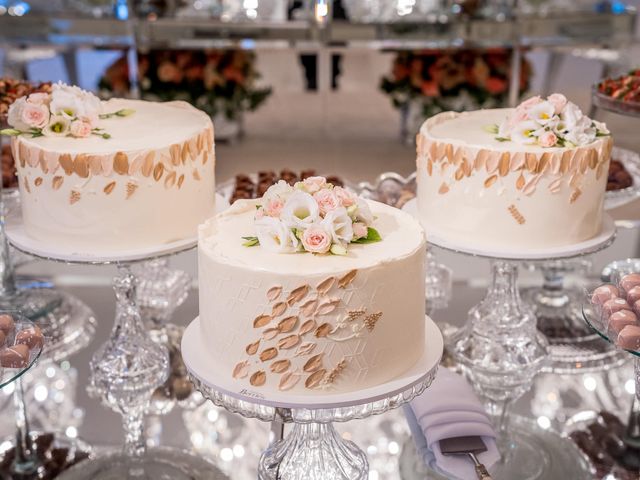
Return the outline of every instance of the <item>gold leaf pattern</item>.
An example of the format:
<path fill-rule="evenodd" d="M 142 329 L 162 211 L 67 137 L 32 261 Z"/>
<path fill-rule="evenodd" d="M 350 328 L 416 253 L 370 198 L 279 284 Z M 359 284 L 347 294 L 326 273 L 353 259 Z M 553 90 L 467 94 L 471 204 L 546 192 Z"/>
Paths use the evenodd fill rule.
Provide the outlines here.
<path fill-rule="evenodd" d="M 264 362 L 271 360 L 277 356 L 278 355 L 278 351 L 275 347 L 271 347 L 262 351 L 259 356 L 260 360 Z"/>
<path fill-rule="evenodd" d="M 498 171 L 500 160 L 500 152 L 490 152 L 488 156 L 486 161 L 485 168 L 488 174 L 492 175 Z"/>
<path fill-rule="evenodd" d="M 299 335 L 304 335 L 316 329 L 317 327 L 317 323 L 315 320 L 311 319 L 306 321 L 305 321 L 300 328 Z"/>
<path fill-rule="evenodd" d="M 137 183 L 132 182 L 128 182 L 126 185 L 126 199 L 128 199 L 134 194 L 138 187 Z"/>
<path fill-rule="evenodd" d="M 517 152 L 511 157 L 511 161 L 510 170 L 513 172 L 521 170 L 524 166 L 525 162 L 525 156 L 524 152 Z"/>
<path fill-rule="evenodd" d="M 528 196 L 534 193 L 537 185 L 537 183 L 540 177 L 533 176 L 528 182 L 527 182 L 522 190 L 524 194 Z"/>
<path fill-rule="evenodd" d="M 296 357 L 300 356 L 304 356 L 308 355 L 312 353 L 316 346 L 316 344 L 311 342 L 308 342 L 301 344 L 296 351 L 295 355 Z"/>
<path fill-rule="evenodd" d="M 248 345 L 245 350 L 248 356 L 249 355 L 254 355 L 258 351 L 260 343 L 260 340 L 257 341 Z"/>
<path fill-rule="evenodd" d="M 283 375 L 280 380 L 279 385 L 279 389 L 283 391 L 287 391 L 294 387 L 300 379 L 300 375 L 293 372 L 288 372 Z"/>
<path fill-rule="evenodd" d="M 89 162 L 87 156 L 83 154 L 76 155 L 74 162 L 74 170 L 76 174 L 82 178 L 88 178 L 89 174 Z"/>
<path fill-rule="evenodd" d="M 248 375 L 249 363 L 250 362 L 244 361 L 239 363 L 235 366 L 233 370 L 232 377 L 235 379 L 240 379 L 244 378 Z"/>
<path fill-rule="evenodd" d="M 449 187 L 448 186 L 444 181 L 439 188 L 438 191 L 439 194 L 445 194 L 449 191 Z"/>
<path fill-rule="evenodd" d="M 272 308 L 272 312 L 271 315 L 272 317 L 276 317 L 281 315 L 286 311 L 287 307 L 287 303 L 285 302 L 279 302 L 275 304 L 274 304 Z"/>
<path fill-rule="evenodd" d="M 338 287 L 342 289 L 346 288 L 348 285 L 352 283 L 356 276 L 358 271 L 354 269 L 350 271 L 338 280 Z"/>
<path fill-rule="evenodd" d="M 109 195 L 110 194 L 111 194 L 115 187 L 116 186 L 116 182 L 114 181 L 112 181 L 105 186 L 103 190 L 105 194 Z"/>
<path fill-rule="evenodd" d="M 255 318 L 253 325 L 254 328 L 260 328 L 264 326 L 265 326 L 271 322 L 272 318 L 270 315 L 262 314 Z"/>
<path fill-rule="evenodd" d="M 523 225 L 525 222 L 525 218 L 517 208 L 516 206 L 512 204 L 508 207 L 508 211 L 516 221 L 518 224 Z"/>
<path fill-rule="evenodd" d="M 327 315 L 333 312 L 338 306 L 340 302 L 340 298 L 330 298 L 320 302 L 317 309 L 316 314 L 319 315 Z"/>
<path fill-rule="evenodd" d="M 519 191 L 520 190 L 524 187 L 526 181 L 524 175 L 521 173 L 518 178 L 516 182 L 516 187 Z"/>
<path fill-rule="evenodd" d="M 155 181 L 159 181 L 161 178 L 164 172 L 164 165 L 161 163 L 157 163 L 153 171 L 153 176 Z"/>
<path fill-rule="evenodd" d="M 89 157 L 89 166 L 90 172 L 92 176 L 97 176 L 101 174 L 102 172 L 102 161 L 100 156 L 95 155 Z"/>
<path fill-rule="evenodd" d="M 329 277 L 316 286 L 316 290 L 321 294 L 324 294 L 328 293 L 333 286 L 337 278 L 333 277 Z"/>
<path fill-rule="evenodd" d="M 185 165 L 189 156 L 188 144 L 189 143 L 185 142 L 182 147 L 181 154 L 181 160 L 183 165 Z"/>
<path fill-rule="evenodd" d="M 55 190 L 57 190 L 62 186 L 64 179 L 62 176 L 54 176 L 52 180 L 52 188 Z"/>
<path fill-rule="evenodd" d="M 313 389 L 319 386 L 322 382 L 326 373 L 326 369 L 322 369 L 313 373 L 306 379 L 305 383 L 305 387 L 309 389 Z"/>
<path fill-rule="evenodd" d="M 309 316 L 313 315 L 317 307 L 318 303 L 316 299 L 311 299 L 300 306 L 300 310 L 305 316 Z"/>
<path fill-rule="evenodd" d="M 277 326 L 278 330 L 282 333 L 287 333 L 293 330 L 296 326 L 298 322 L 298 316 L 289 316 L 280 321 Z"/>
<path fill-rule="evenodd" d="M 59 157 L 59 161 L 60 165 L 63 169 L 66 175 L 70 175 L 73 173 L 74 169 L 74 164 L 70 154 L 64 154 Z"/>
<path fill-rule="evenodd" d="M 535 172 L 537 168 L 537 163 L 538 163 L 536 155 L 532 153 L 526 153 L 525 156 L 526 166 L 529 171 L 533 173 L 535 173 Z"/>
<path fill-rule="evenodd" d="M 113 172 L 113 160 L 109 157 L 111 156 L 103 156 L 101 159 L 101 164 L 103 175 L 107 177 L 111 176 Z"/>
<path fill-rule="evenodd" d="M 497 180 L 498 179 L 497 175 L 492 175 L 486 179 L 484 183 L 484 187 L 486 188 L 490 188 Z"/>
<path fill-rule="evenodd" d="M 185 177 L 185 175 L 183 174 L 181 174 L 177 181 L 177 185 L 178 189 L 181 188 L 182 185 L 184 181 Z"/>
<path fill-rule="evenodd" d="M 24 186 L 25 190 L 29 193 L 31 193 L 30 185 L 28 179 L 29 178 L 23 177 L 24 181 Z"/>
<path fill-rule="evenodd" d="M 174 186 L 176 181 L 176 173 L 175 171 L 171 171 L 165 178 L 164 183 L 165 188 L 170 188 Z"/>
<path fill-rule="evenodd" d="M 499 165 L 499 175 L 503 177 L 507 175 L 509 173 L 510 165 L 510 156 L 509 152 L 505 152 L 501 155 Z"/>
<path fill-rule="evenodd" d="M 314 335 L 318 338 L 322 338 L 326 337 L 332 332 L 333 328 L 329 323 L 323 323 L 323 324 L 319 326 L 316 330 Z"/>
<path fill-rule="evenodd" d="M 581 191 L 579 188 L 576 188 L 572 193 L 570 197 L 570 204 L 573 204 L 580 196 L 582 192 Z"/>
<path fill-rule="evenodd" d="M 180 165 L 180 146 L 179 144 L 175 144 L 170 146 L 170 156 L 171 162 L 173 166 L 177 166 Z"/>
<path fill-rule="evenodd" d="M 123 152 L 117 152 L 114 157 L 113 164 L 113 169 L 117 174 L 124 175 L 128 175 L 129 165 L 128 156 Z"/>
<path fill-rule="evenodd" d="M 40 168 L 44 174 L 47 174 L 49 169 L 46 160 L 45 161 L 44 151 L 40 150 L 39 156 L 39 160 L 38 160 Z"/>
<path fill-rule="evenodd" d="M 43 181 L 42 177 L 37 177 L 34 182 L 34 184 L 37 188 L 38 187 L 43 183 Z"/>
<path fill-rule="evenodd" d="M 552 156 L 553 155 L 549 152 L 545 152 L 541 157 L 537 168 L 537 173 L 544 173 L 550 166 L 550 160 Z"/>
<path fill-rule="evenodd" d="M 197 169 L 194 169 L 192 173 L 194 179 L 198 181 L 202 180 L 201 179 L 201 177 Z"/>
<path fill-rule="evenodd" d="M 21 142 L 19 144 L 19 154 L 20 166 L 24 168 L 28 159 L 29 155 L 29 151 L 25 144 Z"/>
<path fill-rule="evenodd" d="M 551 192 L 555 193 L 559 192 L 561 187 L 563 178 L 561 177 L 554 180 L 550 183 L 548 187 Z"/>
<path fill-rule="evenodd" d="M 128 173 L 132 176 L 141 171 L 142 166 L 144 161 L 144 159 L 141 155 L 137 155 L 130 164 Z"/>
<path fill-rule="evenodd" d="M 76 191 L 77 190 L 72 190 L 70 193 L 70 201 L 69 199 L 70 204 L 74 204 L 78 202 L 80 200 L 81 196 L 80 192 Z"/>
<path fill-rule="evenodd" d="M 289 369 L 291 365 L 291 361 L 288 359 L 284 359 L 282 360 L 278 360 L 274 362 L 270 365 L 270 369 L 272 373 L 280 374 L 285 372 Z"/>
<path fill-rule="evenodd" d="M 277 328 L 270 328 L 263 331 L 262 336 L 264 340 L 271 340 L 275 338 L 280 334 L 280 330 Z"/>
<path fill-rule="evenodd" d="M 290 349 L 294 347 L 300 343 L 300 336 L 295 334 L 294 335 L 290 335 L 279 340 L 277 346 L 278 344 L 278 348 L 283 349 Z"/>
<path fill-rule="evenodd" d="M 309 358 L 303 367 L 303 371 L 307 373 L 312 373 L 322 368 L 322 360 L 325 353 L 320 353 Z"/>
<path fill-rule="evenodd" d="M 309 290 L 309 285 L 303 285 L 298 287 L 291 291 L 286 301 L 289 306 L 291 306 L 300 301 L 308 294 Z"/>
<path fill-rule="evenodd" d="M 258 386 L 262 386 L 265 384 L 266 380 L 266 374 L 265 372 L 260 370 L 252 374 L 250 378 L 250 385 L 258 387 Z"/>
<path fill-rule="evenodd" d="M 363 323 L 369 332 L 373 331 L 377 323 L 382 316 L 382 312 L 376 312 L 371 314 L 367 315 L 364 320 Z"/>
<path fill-rule="evenodd" d="M 275 286 L 270 288 L 267 292 L 267 300 L 271 302 L 276 300 L 280 296 L 282 291 L 282 287 L 280 286 Z"/>
<path fill-rule="evenodd" d="M 149 177 L 153 171 L 154 161 L 155 155 L 155 151 L 152 150 L 147 153 L 144 158 L 143 164 L 141 170 L 142 175 L 145 177 Z"/>

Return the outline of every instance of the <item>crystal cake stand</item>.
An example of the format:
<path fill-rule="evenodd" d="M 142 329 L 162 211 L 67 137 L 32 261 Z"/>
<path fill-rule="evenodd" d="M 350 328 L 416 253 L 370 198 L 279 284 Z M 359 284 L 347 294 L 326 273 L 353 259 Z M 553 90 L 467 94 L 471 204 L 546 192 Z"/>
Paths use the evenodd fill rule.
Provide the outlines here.
<path fill-rule="evenodd" d="M 435 377 L 443 349 L 442 336 L 433 322 L 427 317 L 424 355 L 410 371 L 383 385 L 352 393 L 317 395 L 292 394 L 279 391 L 249 392 L 235 382 L 212 358 L 200 334 L 200 320 L 196 319 L 187 328 L 183 337 L 182 350 L 185 363 L 197 388 L 215 404 L 248 418 L 255 418 L 268 422 L 294 423 L 292 431 L 286 438 L 275 442 L 262 454 L 257 476 L 261 480 L 365 480 L 368 476 L 368 464 L 365 454 L 353 443 L 342 438 L 334 429 L 332 422 L 343 422 L 382 413 L 410 401 L 426 389 Z"/>

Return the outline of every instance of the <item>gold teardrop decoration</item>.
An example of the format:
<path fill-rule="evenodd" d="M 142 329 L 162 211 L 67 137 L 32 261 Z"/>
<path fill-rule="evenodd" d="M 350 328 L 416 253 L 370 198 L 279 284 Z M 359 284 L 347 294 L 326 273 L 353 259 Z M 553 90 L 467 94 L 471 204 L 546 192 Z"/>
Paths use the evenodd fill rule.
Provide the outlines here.
<path fill-rule="evenodd" d="M 304 356 L 308 355 L 312 353 L 316 346 L 316 344 L 311 342 L 306 342 L 298 347 L 295 354 L 296 357 L 300 356 Z"/>
<path fill-rule="evenodd" d="M 145 177 L 149 177 L 151 174 L 153 170 L 153 162 L 155 157 L 155 153 L 152 149 L 152 151 L 148 152 L 144 158 L 143 164 L 141 170 L 142 175 Z"/>
<path fill-rule="evenodd" d="M 343 289 L 347 286 L 352 283 L 356 276 L 358 271 L 354 269 L 350 271 L 338 280 L 338 284 L 339 288 Z"/>
<path fill-rule="evenodd" d="M 121 175 L 127 175 L 129 170 L 129 165 L 128 156 L 123 152 L 117 152 L 114 157 L 113 166 L 113 170 L 117 173 Z"/>
<path fill-rule="evenodd" d="M 320 385 L 326 374 L 326 369 L 322 369 L 315 372 L 309 376 L 305 382 L 305 388 L 312 389 L 317 387 Z"/>
<path fill-rule="evenodd" d="M 289 369 L 291 365 L 291 361 L 288 359 L 282 359 L 284 360 L 280 360 L 273 362 L 270 366 L 270 370 L 274 373 L 280 374 L 285 372 Z"/>
<path fill-rule="evenodd" d="M 177 185 L 178 189 L 180 189 L 183 183 L 185 178 L 184 174 L 181 174 L 177 181 Z"/>
<path fill-rule="evenodd" d="M 321 294 L 326 294 L 333 286 L 336 280 L 335 277 L 329 277 L 316 286 L 316 290 Z"/>
<path fill-rule="evenodd" d="M 116 186 L 116 182 L 114 181 L 112 181 L 105 186 L 103 190 L 105 194 L 109 195 L 110 194 L 111 194 L 115 187 Z"/>
<path fill-rule="evenodd" d="M 272 311 L 271 315 L 272 317 L 276 317 L 281 315 L 286 311 L 287 307 L 287 303 L 285 302 L 279 302 L 272 306 Z"/>
<path fill-rule="evenodd" d="M 164 184 L 165 188 L 169 188 L 173 187 L 176 181 L 176 172 L 172 171 L 165 177 Z"/>
<path fill-rule="evenodd" d="M 262 334 L 263 339 L 268 341 L 273 339 L 275 338 L 280 334 L 280 330 L 277 328 L 271 328 L 264 330 Z"/>
<path fill-rule="evenodd" d="M 498 178 L 497 175 L 492 175 L 486 179 L 484 183 L 485 188 L 489 188 L 496 182 Z"/>
<path fill-rule="evenodd" d="M 253 327 L 256 328 L 260 328 L 269 324 L 272 319 L 273 318 L 269 315 L 264 314 L 257 317 L 256 317 L 253 323 Z"/>
<path fill-rule="evenodd" d="M 283 349 L 290 349 L 296 346 L 300 341 L 300 336 L 296 334 L 285 337 L 278 341 L 278 348 Z"/>
<path fill-rule="evenodd" d="M 298 383 L 300 379 L 300 375 L 293 372 L 286 372 L 281 378 L 279 385 L 279 390 L 286 391 L 292 389 Z"/>
<path fill-rule="evenodd" d="M 278 323 L 277 327 L 281 334 L 282 333 L 287 333 L 294 329 L 297 324 L 298 320 L 298 316 L 291 316 L 285 318 Z"/>
<path fill-rule="evenodd" d="M 88 178 L 89 174 L 89 161 L 86 155 L 80 154 L 75 157 L 74 163 L 74 169 L 76 174 L 82 178 Z"/>
<path fill-rule="evenodd" d="M 315 332 L 315 336 L 318 338 L 322 338 L 326 337 L 331 333 L 333 329 L 331 325 L 328 323 L 324 323 L 317 328 Z"/>
<path fill-rule="evenodd" d="M 519 190 L 521 190 L 524 186 L 526 182 L 524 175 L 521 173 L 518 178 L 516 182 L 516 188 Z"/>
<path fill-rule="evenodd" d="M 287 299 L 287 304 L 291 306 L 300 301 L 308 294 L 309 290 L 309 285 L 303 285 L 298 287 L 291 292 Z"/>
<path fill-rule="evenodd" d="M 260 340 L 257 341 L 248 345 L 245 350 L 248 356 L 249 355 L 254 355 L 258 350 L 260 344 Z"/>
<path fill-rule="evenodd" d="M 64 154 L 59 157 L 59 161 L 60 165 L 63 169 L 66 175 L 70 175 L 72 174 L 74 170 L 74 166 L 73 161 L 70 154 Z"/>
<path fill-rule="evenodd" d="M 159 181 L 161 178 L 164 172 L 164 165 L 161 163 L 157 163 L 153 171 L 153 176 L 155 181 Z"/>
<path fill-rule="evenodd" d="M 244 361 L 239 363 L 234 367 L 232 375 L 234 379 L 239 379 L 244 378 L 248 375 L 248 371 L 249 363 L 246 361 Z"/>
<path fill-rule="evenodd" d="M 299 333 L 300 335 L 304 335 L 316 329 L 317 327 L 317 323 L 315 320 L 311 319 L 303 323 L 300 329 Z"/>
<path fill-rule="evenodd" d="M 275 286 L 270 288 L 267 292 L 267 298 L 270 302 L 276 300 L 280 295 L 282 291 L 282 287 L 280 286 Z"/>
<path fill-rule="evenodd" d="M 57 190 L 62 186 L 64 179 L 62 176 L 54 176 L 52 180 L 52 188 L 55 190 Z"/>
<path fill-rule="evenodd" d="M 257 387 L 259 386 L 263 386 L 265 384 L 266 380 L 266 373 L 263 371 L 258 371 L 251 375 L 250 380 L 250 384 Z"/>
<path fill-rule="evenodd" d="M 275 347 L 270 347 L 261 352 L 259 357 L 261 361 L 265 362 L 270 360 L 274 358 L 278 355 L 278 351 Z"/>
<path fill-rule="evenodd" d="M 303 367 L 303 370 L 308 373 L 312 373 L 322 368 L 322 360 L 325 353 L 321 353 L 309 358 Z"/>

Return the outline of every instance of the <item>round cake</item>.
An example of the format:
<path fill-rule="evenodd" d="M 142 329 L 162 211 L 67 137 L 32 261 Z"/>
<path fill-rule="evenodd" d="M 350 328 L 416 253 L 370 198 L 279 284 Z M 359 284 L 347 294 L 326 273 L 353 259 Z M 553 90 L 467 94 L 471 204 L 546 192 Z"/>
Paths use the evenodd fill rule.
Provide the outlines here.
<path fill-rule="evenodd" d="M 554 94 L 546 100 L 535 96 L 514 109 L 497 109 L 458 113 L 448 112 L 435 115 L 424 123 L 417 137 L 417 199 L 420 218 L 424 226 L 440 239 L 457 243 L 471 242 L 478 247 L 518 249 L 559 247 L 579 243 L 600 234 L 602 226 L 604 199 L 612 142 L 604 125 L 588 118 L 561 94 Z"/>
<path fill-rule="evenodd" d="M 159 103 L 118 99 L 102 102 L 92 95 L 74 87 L 54 85 L 52 94 L 47 97 L 28 98 L 17 101 L 10 112 L 9 122 L 13 129 L 3 131 L 13 135 L 12 147 L 18 173 L 24 227 L 28 235 L 45 242 L 63 242 L 82 251 L 115 250 L 149 247 L 197 236 L 197 226 L 213 214 L 215 197 L 213 124 L 206 114 L 183 102 Z"/>
<path fill-rule="evenodd" d="M 301 186 L 287 190 L 282 181 L 258 200 L 241 200 L 200 227 L 198 251 L 201 333 L 214 362 L 237 384 L 238 390 L 247 392 L 284 391 L 313 395 L 353 391 L 390 381 L 414 365 L 424 352 L 425 334 L 424 258 L 426 245 L 422 228 L 410 215 L 383 204 L 356 199 L 339 187 L 328 187 L 319 194 L 300 191 Z M 318 198 L 319 210 L 309 203 Z M 270 238 L 280 238 L 272 244 Z"/>

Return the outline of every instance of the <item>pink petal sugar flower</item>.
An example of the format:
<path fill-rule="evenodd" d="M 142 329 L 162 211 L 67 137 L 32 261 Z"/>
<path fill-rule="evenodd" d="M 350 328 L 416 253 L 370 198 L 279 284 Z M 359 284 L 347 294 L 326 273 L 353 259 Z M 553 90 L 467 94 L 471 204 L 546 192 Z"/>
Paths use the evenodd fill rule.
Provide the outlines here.
<path fill-rule="evenodd" d="M 306 251 L 314 253 L 327 253 L 331 247 L 332 241 L 332 236 L 326 229 L 318 225 L 312 225 L 303 232 L 301 240 L 303 246 Z"/>
<path fill-rule="evenodd" d="M 21 114 L 21 119 L 28 127 L 37 129 L 44 128 L 48 124 L 50 116 L 48 106 L 26 103 L 23 108 Z"/>
<path fill-rule="evenodd" d="M 541 146 L 546 148 L 555 146 L 557 141 L 557 137 L 553 132 L 549 131 L 545 131 L 545 132 L 541 134 L 538 138 L 538 144 Z"/>
<path fill-rule="evenodd" d="M 340 207 L 341 203 L 338 197 L 334 194 L 332 190 L 328 189 L 322 189 L 315 193 L 313 196 L 317 203 L 321 214 L 323 215 Z"/>

